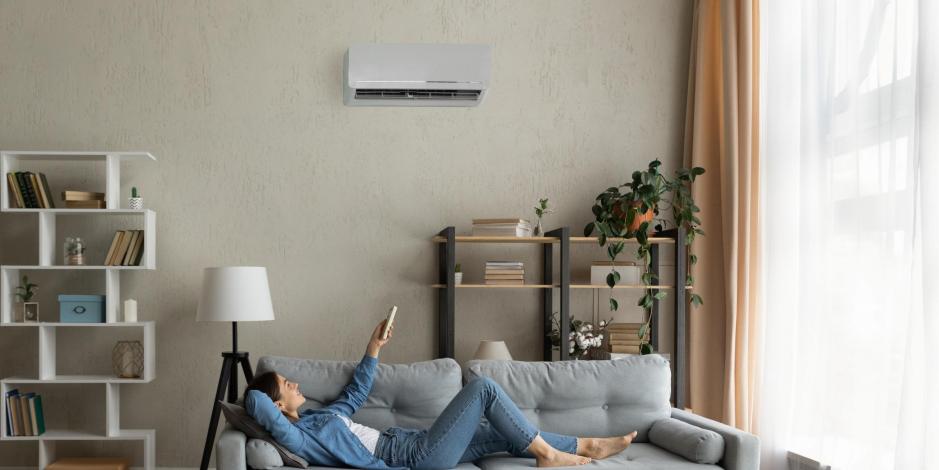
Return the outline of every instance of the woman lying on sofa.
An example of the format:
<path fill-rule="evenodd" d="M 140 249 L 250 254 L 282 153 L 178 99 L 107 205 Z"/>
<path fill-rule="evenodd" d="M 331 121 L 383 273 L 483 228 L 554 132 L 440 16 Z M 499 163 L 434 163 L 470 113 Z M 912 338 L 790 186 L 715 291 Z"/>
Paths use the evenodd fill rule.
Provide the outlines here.
<path fill-rule="evenodd" d="M 356 368 L 350 382 L 343 390 L 338 399 L 322 409 L 298 411 L 305 400 L 298 385 L 273 372 L 258 375 L 248 386 L 244 400 L 247 411 L 283 446 L 313 464 L 324 466 L 342 466 L 367 469 L 409 468 L 417 470 L 450 469 L 463 462 L 470 462 L 488 454 L 509 452 L 517 456 L 535 457 L 538 467 L 569 466 L 580 465 L 619 453 L 629 445 L 637 433 L 611 438 L 579 438 L 540 431 L 526 419 L 518 408 L 497 384 L 488 378 L 479 378 L 468 383 L 451 401 L 429 430 L 416 430 L 393 427 L 383 432 L 353 422 L 351 418 L 365 402 L 371 389 L 380 349 L 392 338 L 381 339 L 384 321 L 374 331 L 368 344 L 366 354 Z"/>

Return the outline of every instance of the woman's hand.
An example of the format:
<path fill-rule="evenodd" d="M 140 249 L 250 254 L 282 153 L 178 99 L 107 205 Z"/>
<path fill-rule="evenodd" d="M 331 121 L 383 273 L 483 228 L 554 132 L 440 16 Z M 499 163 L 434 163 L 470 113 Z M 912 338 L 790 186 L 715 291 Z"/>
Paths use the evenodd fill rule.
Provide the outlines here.
<path fill-rule="evenodd" d="M 382 340 L 381 337 L 385 324 L 387 320 L 384 320 L 378 324 L 372 334 L 367 347 L 367 355 L 377 358 L 380 350 L 383 346 L 389 342 L 393 335 L 394 326 L 393 324 L 389 330 L 388 337 Z"/>

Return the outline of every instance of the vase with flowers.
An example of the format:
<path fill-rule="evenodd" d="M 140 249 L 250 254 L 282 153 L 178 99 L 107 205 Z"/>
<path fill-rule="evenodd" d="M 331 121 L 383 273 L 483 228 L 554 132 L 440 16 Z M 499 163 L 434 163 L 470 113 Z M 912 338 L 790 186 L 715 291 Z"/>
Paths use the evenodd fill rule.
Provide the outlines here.
<path fill-rule="evenodd" d="M 592 359 L 600 357 L 607 326 L 612 322 L 612 318 L 608 320 L 601 320 L 596 324 L 587 321 L 579 320 L 572 316 L 570 320 L 570 332 L 566 342 L 562 344 L 560 336 L 560 321 L 556 311 L 552 318 L 552 329 L 549 336 L 553 350 L 559 350 L 563 346 L 567 347 L 571 359 Z"/>

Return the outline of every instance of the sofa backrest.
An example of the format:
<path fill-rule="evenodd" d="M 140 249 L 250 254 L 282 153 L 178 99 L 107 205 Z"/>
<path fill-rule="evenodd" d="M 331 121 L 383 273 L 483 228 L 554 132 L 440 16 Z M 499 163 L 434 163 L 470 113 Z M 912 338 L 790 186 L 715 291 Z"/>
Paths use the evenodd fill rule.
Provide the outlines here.
<path fill-rule="evenodd" d="M 462 383 L 460 366 L 453 359 L 439 359 L 430 361 L 407 364 L 378 364 L 372 390 L 365 406 L 358 411 L 353 418 L 355 422 L 381 430 L 394 426 L 423 429 L 429 428 L 433 421 L 460 390 Z M 257 374 L 274 371 L 299 384 L 301 391 L 307 400 L 302 409 L 324 407 L 337 398 L 345 385 L 349 382 L 357 362 L 316 360 L 266 356 L 258 359 Z"/>
<path fill-rule="evenodd" d="M 525 414 L 539 429 L 551 432 L 579 436 L 603 436 L 624 435 L 635 430 L 639 432 L 637 442 L 644 442 L 654 421 L 670 417 L 670 369 L 668 361 L 660 355 L 647 355 L 615 360 L 603 361 L 524 362 L 510 361 L 470 361 L 464 372 L 467 381 L 477 377 L 489 377 L 501 386 Z"/>

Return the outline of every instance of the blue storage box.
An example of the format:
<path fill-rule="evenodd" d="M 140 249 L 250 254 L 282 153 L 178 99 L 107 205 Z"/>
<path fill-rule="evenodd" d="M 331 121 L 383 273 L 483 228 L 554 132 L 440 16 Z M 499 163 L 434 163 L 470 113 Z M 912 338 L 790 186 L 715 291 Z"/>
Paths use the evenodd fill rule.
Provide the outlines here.
<path fill-rule="evenodd" d="M 104 323 L 105 319 L 104 310 L 105 296 L 101 295 L 58 295 L 60 318 L 60 322 L 65 323 Z"/>

